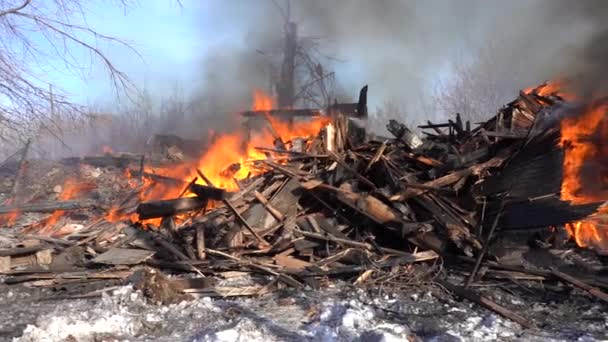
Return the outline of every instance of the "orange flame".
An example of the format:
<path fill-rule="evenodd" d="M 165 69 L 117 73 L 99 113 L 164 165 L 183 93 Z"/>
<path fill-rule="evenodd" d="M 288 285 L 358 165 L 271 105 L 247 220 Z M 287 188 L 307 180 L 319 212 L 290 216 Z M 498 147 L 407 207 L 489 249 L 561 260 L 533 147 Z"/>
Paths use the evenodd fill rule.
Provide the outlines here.
<path fill-rule="evenodd" d="M 583 184 L 583 172 L 590 161 L 599 161 L 608 157 L 608 152 L 602 143 L 608 138 L 608 120 L 603 120 L 608 112 L 608 105 L 603 103 L 594 103 L 587 108 L 583 115 L 562 120 L 561 125 L 561 135 L 560 144 L 564 150 L 563 179 L 561 189 L 561 198 L 576 204 L 582 204 L 605 201 L 608 197 L 608 191 L 602 187 L 607 178 L 604 170 L 594 170 L 591 175 L 586 171 L 585 177 L 593 176 L 597 185 L 592 188 Z M 608 251 L 608 224 L 601 222 L 598 218 L 603 214 L 608 213 L 608 209 L 600 209 L 597 213 L 584 220 L 566 225 L 566 229 L 570 235 L 580 247 L 589 247 L 600 251 Z"/>
<path fill-rule="evenodd" d="M 67 178 L 62 187 L 62 190 L 58 196 L 58 200 L 64 200 L 62 201 L 73 199 L 82 194 L 90 191 L 95 188 L 94 184 L 82 182 L 78 182 L 77 180 L 72 178 Z M 62 210 L 55 210 L 52 214 L 45 222 L 46 228 L 51 227 L 56 224 L 59 220 L 66 212 Z"/>
<path fill-rule="evenodd" d="M 524 89 L 524 93 L 529 95 L 534 93 L 540 96 L 547 97 L 552 95 L 556 95 L 560 97 L 565 100 L 571 101 L 575 99 L 575 95 L 572 93 L 567 91 L 565 86 L 566 82 L 563 80 L 559 80 L 555 81 L 550 81 L 538 86 L 531 87 Z"/>
<path fill-rule="evenodd" d="M 297 137 L 309 137 L 315 135 L 330 122 L 330 118 L 321 116 L 315 117 L 308 121 L 295 123 L 281 121 L 267 114 L 265 116 L 271 126 L 256 132 L 247 132 L 243 129 L 238 129 L 226 134 L 220 134 L 213 131 L 209 147 L 198 160 L 192 163 L 186 163 L 168 168 L 146 168 L 146 172 L 169 177 L 185 181 L 182 185 L 168 184 L 144 178 L 144 190 L 140 194 L 139 200 L 143 201 L 175 198 L 179 196 L 188 182 L 198 176 L 197 168 L 211 181 L 213 186 L 223 188 L 229 191 L 237 191 L 238 187 L 235 181 L 259 174 L 264 171 L 254 166 L 253 161 L 266 159 L 268 155 L 256 149 L 256 147 L 274 147 L 275 132 L 285 144 Z M 253 100 L 252 109 L 256 111 L 269 111 L 275 106 L 274 98 L 257 89 L 253 94 Z M 133 216 L 125 215 L 118 212 L 118 208 L 112 208 L 105 217 L 110 221 L 116 221 L 129 218 L 133 220 Z M 139 184 L 128 172 L 129 184 L 132 188 L 136 188 Z M 196 184 L 206 184 L 202 179 L 197 179 Z M 230 168 L 232 172 L 225 172 Z M 193 196 L 191 193 L 185 196 Z M 158 219 L 153 222 L 158 223 Z"/>
<path fill-rule="evenodd" d="M 10 227 L 14 226 L 21 213 L 18 210 L 14 212 L 0 215 L 0 220 L 1 224 L 6 225 L 4 226 Z M 12 198 L 7 200 L 4 203 L 4 205 L 10 205 L 14 202 Z"/>

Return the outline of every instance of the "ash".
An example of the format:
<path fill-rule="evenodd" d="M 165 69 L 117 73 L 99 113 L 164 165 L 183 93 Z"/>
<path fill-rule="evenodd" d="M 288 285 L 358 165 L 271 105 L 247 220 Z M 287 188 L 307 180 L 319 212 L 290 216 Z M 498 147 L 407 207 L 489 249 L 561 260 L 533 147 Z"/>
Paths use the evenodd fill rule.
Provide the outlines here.
<path fill-rule="evenodd" d="M 45 290 L 22 287 L 4 288 L 0 297 L 0 303 L 4 309 L 0 314 L 0 339 L 7 341 L 207 341 L 439 341 L 599 341 L 605 339 L 608 328 L 608 317 L 602 308 L 593 304 L 587 308 L 586 315 L 560 322 L 568 312 L 569 304 L 535 304 L 529 307 L 503 291 L 503 300 L 512 300 L 512 305 L 521 307 L 527 315 L 546 316 L 547 328 L 535 331 L 523 331 L 518 325 L 470 303 L 453 300 L 438 288 L 422 286 L 397 293 L 383 293 L 337 284 L 321 291 L 307 290 L 303 291 L 285 290 L 257 298 L 242 298 L 234 300 L 202 298 L 164 306 L 149 303 L 142 294 L 125 285 L 96 299 L 46 300 L 53 294 Z"/>

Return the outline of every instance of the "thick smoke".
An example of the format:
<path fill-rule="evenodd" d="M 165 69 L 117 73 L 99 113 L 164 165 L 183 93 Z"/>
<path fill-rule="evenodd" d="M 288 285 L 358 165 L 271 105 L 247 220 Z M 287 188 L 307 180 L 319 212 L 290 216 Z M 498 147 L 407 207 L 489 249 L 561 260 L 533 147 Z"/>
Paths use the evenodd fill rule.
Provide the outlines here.
<path fill-rule="evenodd" d="M 607 1 L 520 0 L 507 2 L 476 0 L 444 1 L 366 0 L 291 0 L 291 19 L 297 23 L 300 37 L 317 37 L 322 52 L 339 60 L 327 66 L 336 71 L 340 94 L 354 98 L 360 86 L 369 84 L 372 107 L 388 101 L 398 101 L 410 115 L 429 115 L 429 110 L 437 110 L 429 102 L 435 93 L 438 82 L 449 86 L 457 69 L 471 77 L 482 78 L 467 97 L 496 97 L 492 103 L 504 103 L 515 96 L 519 89 L 551 79 L 583 73 L 587 79 L 602 74 L 606 59 L 605 24 Z M 219 45 L 203 62 L 204 74 L 217 73 L 213 84 L 207 84 L 202 91 L 210 98 L 232 99 L 228 103 L 247 103 L 252 87 L 269 87 L 269 68 L 263 64 L 272 59 L 256 51 L 276 56 L 280 51 L 286 1 L 211 1 L 210 10 L 214 12 L 216 20 L 212 25 L 219 33 L 229 31 L 234 43 L 232 47 Z M 206 22 L 203 29 L 208 30 L 210 25 Z M 254 68 L 245 68 L 252 63 Z"/>
<path fill-rule="evenodd" d="M 369 101 L 370 113 L 382 108 L 382 115 L 393 116 L 409 124 L 420 122 L 428 118 L 434 120 L 458 112 L 475 121 L 480 121 L 494 114 L 497 109 L 515 97 L 520 89 L 549 80 L 564 78 L 574 78 L 577 92 L 594 95 L 605 90 L 608 73 L 608 1 L 532 0 L 498 1 L 476 0 L 428 0 L 422 1 L 390 0 L 291 0 L 290 17 L 298 26 L 298 34 L 304 47 L 317 44 L 317 55 L 331 58 L 322 58 L 324 70 L 334 70 L 336 80 L 332 95 L 340 101 L 354 101 L 361 86 L 369 84 Z M 167 123 L 151 124 L 153 117 L 126 117 L 127 121 L 140 125 L 134 128 L 119 122 L 127 133 L 121 135 L 139 137 L 128 144 L 121 139 L 105 139 L 121 147 L 141 146 L 151 133 L 173 133 L 186 137 L 204 139 L 208 130 L 231 130 L 239 126 L 237 112 L 249 108 L 254 89 L 271 91 L 279 73 L 285 24 L 286 0 L 207 0 L 204 7 L 206 20 L 201 20 L 200 30 L 213 39 L 204 43 L 208 48 L 201 57 L 200 68 L 191 71 L 201 80 L 195 96 L 184 100 L 184 113 L 163 113 Z M 382 128 L 387 117 L 377 119 L 376 129 Z M 152 98 L 161 100 L 169 94 L 152 94 Z M 141 114 L 137 108 L 133 113 Z"/>

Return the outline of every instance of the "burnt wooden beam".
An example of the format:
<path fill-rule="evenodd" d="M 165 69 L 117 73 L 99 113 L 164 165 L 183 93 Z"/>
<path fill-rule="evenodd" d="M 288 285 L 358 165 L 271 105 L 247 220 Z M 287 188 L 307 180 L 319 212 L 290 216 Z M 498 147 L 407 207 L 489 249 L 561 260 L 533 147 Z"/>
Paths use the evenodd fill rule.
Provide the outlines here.
<path fill-rule="evenodd" d="M 312 117 L 321 116 L 322 114 L 321 109 L 272 109 L 270 110 L 262 111 L 258 110 L 244 111 L 240 113 L 241 116 L 248 117 L 258 117 L 262 118 L 266 116 L 266 113 L 273 117 L 282 118 L 280 117 L 290 118 L 300 116 L 308 117 Z"/>
<path fill-rule="evenodd" d="M 360 90 L 358 102 L 352 103 L 335 103 L 325 108 L 315 108 L 293 109 L 286 108 L 280 109 L 243 111 L 239 114 L 244 117 L 263 117 L 269 115 L 272 117 L 283 118 L 288 120 L 298 116 L 303 117 L 307 117 L 328 116 L 340 113 L 347 116 L 361 118 L 367 117 L 367 96 L 368 86 L 366 85 Z"/>
<path fill-rule="evenodd" d="M 180 198 L 176 199 L 152 201 L 140 203 L 136 210 L 137 213 L 142 220 L 147 219 L 171 216 L 196 210 L 203 208 L 206 203 L 206 201 L 197 197 L 189 197 L 187 198 Z"/>
<path fill-rule="evenodd" d="M 223 189 L 211 186 L 206 186 L 198 184 L 191 184 L 189 188 L 191 192 L 197 195 L 200 199 L 207 200 L 213 200 L 220 201 L 226 198 L 227 192 Z"/>

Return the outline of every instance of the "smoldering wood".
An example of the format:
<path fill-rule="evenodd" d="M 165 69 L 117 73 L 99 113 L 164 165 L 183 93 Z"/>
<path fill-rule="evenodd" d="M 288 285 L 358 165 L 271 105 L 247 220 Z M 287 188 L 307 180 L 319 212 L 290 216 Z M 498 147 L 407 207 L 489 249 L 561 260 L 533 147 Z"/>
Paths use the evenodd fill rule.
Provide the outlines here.
<path fill-rule="evenodd" d="M 137 207 L 136 212 L 141 220 L 171 216 L 196 210 L 203 208 L 206 204 L 206 201 L 197 197 L 188 197 L 186 198 L 180 198 L 176 199 L 142 202 Z"/>
<path fill-rule="evenodd" d="M 206 186 L 198 184 L 191 184 L 189 188 L 191 191 L 197 195 L 199 199 L 210 200 L 220 201 L 228 197 L 228 193 L 224 189 L 218 188 L 211 186 Z"/>

